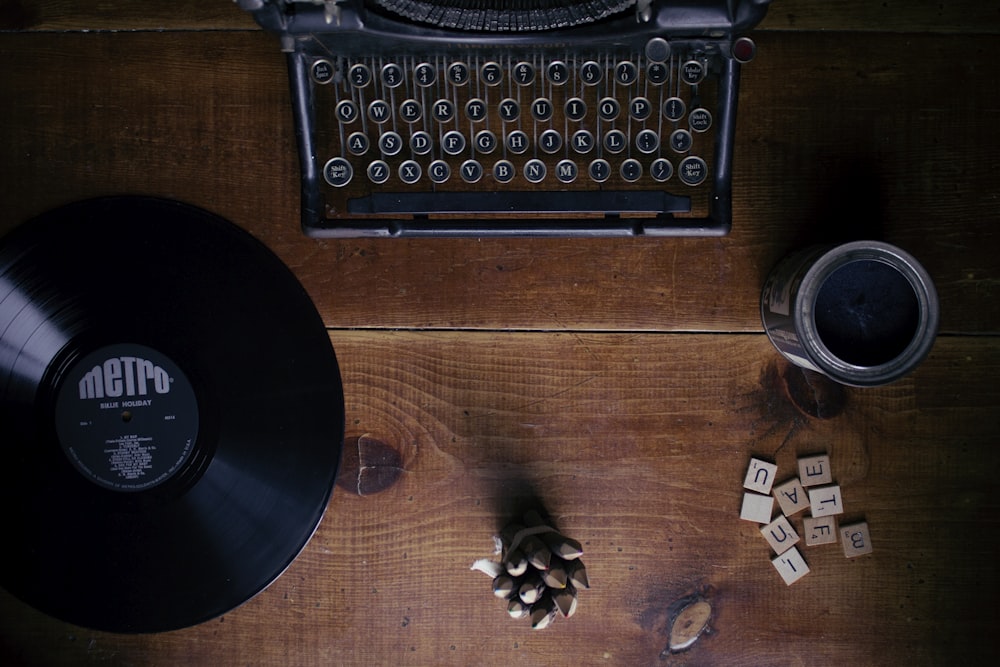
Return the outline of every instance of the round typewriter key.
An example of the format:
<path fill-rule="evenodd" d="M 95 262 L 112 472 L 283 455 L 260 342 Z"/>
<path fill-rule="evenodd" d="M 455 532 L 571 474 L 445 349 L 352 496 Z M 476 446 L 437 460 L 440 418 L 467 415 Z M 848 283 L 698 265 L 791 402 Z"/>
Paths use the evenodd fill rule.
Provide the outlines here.
<path fill-rule="evenodd" d="M 326 84 L 333 80 L 335 73 L 332 63 L 325 59 L 318 59 L 312 63 L 310 71 L 313 81 L 319 84 Z"/>
<path fill-rule="evenodd" d="M 578 175 L 578 167 L 572 160 L 564 159 L 559 162 L 556 166 L 556 175 L 560 182 L 568 184 L 574 182 Z"/>
<path fill-rule="evenodd" d="M 567 100 L 564 106 L 564 113 L 567 119 L 571 121 L 581 121 L 586 117 L 587 107 L 586 103 L 581 99 L 577 97 L 574 97 Z"/>
<path fill-rule="evenodd" d="M 347 185 L 351 180 L 353 176 L 353 168 L 350 163 L 345 158 L 339 157 L 331 158 L 324 166 L 323 171 L 324 178 L 329 185 L 336 187 L 342 187 Z"/>
<path fill-rule="evenodd" d="M 495 163 L 492 170 L 494 178 L 497 182 L 505 184 L 510 182 L 514 177 L 516 172 L 513 164 L 506 160 L 500 160 Z"/>
<path fill-rule="evenodd" d="M 544 98 L 538 98 L 532 103 L 531 110 L 532 115 L 535 120 L 544 122 L 550 120 L 554 112 L 551 100 Z"/>
<path fill-rule="evenodd" d="M 454 119 L 455 113 L 455 109 L 454 105 L 450 100 L 444 99 L 438 99 L 434 104 L 432 112 L 434 119 L 440 123 L 445 123 Z"/>
<path fill-rule="evenodd" d="M 698 186 L 706 180 L 708 173 L 707 165 L 702 158 L 694 156 L 690 156 L 683 159 L 678 167 L 678 176 L 683 183 L 690 186 Z"/>
<path fill-rule="evenodd" d="M 507 134 L 505 142 L 508 150 L 515 154 L 522 154 L 527 151 L 529 142 L 528 137 L 524 131 L 516 130 Z"/>
<path fill-rule="evenodd" d="M 523 61 L 516 64 L 512 70 L 512 78 L 517 85 L 524 86 L 530 85 L 534 81 L 536 72 L 534 66 L 530 63 Z"/>
<path fill-rule="evenodd" d="M 664 117 L 671 121 L 677 122 L 683 118 L 686 110 L 686 105 L 684 101 L 677 97 L 671 97 L 664 102 L 662 108 L 662 113 Z"/>
<path fill-rule="evenodd" d="M 400 104 L 399 111 L 399 116 L 404 122 L 411 123 L 419 121 L 422 117 L 422 109 L 420 104 L 415 100 L 411 99 L 407 99 Z"/>
<path fill-rule="evenodd" d="M 684 129 L 677 129 L 671 133 L 669 141 L 671 147 L 675 152 L 682 153 L 689 151 L 691 149 L 693 141 L 691 133 Z"/>
<path fill-rule="evenodd" d="M 445 183 L 450 177 L 451 173 L 451 169 L 448 163 L 442 160 L 435 160 L 428 166 L 428 175 L 432 182 L 439 184 Z"/>
<path fill-rule="evenodd" d="M 587 61 L 581 66 L 580 73 L 580 80 L 586 85 L 592 86 L 598 84 L 603 79 L 603 71 L 600 65 L 594 61 Z"/>
<path fill-rule="evenodd" d="M 734 59 L 743 64 L 750 62 L 754 57 L 756 53 L 756 46 L 752 39 L 744 36 L 739 38 L 733 42 L 731 51 Z"/>
<path fill-rule="evenodd" d="M 475 136 L 474 141 L 476 149 L 481 153 L 491 153 L 497 148 L 497 140 L 496 136 L 492 131 L 486 130 L 480 130 Z"/>
<path fill-rule="evenodd" d="M 595 143 L 594 135 L 589 130 L 579 130 L 573 134 L 571 142 L 575 152 L 579 154 L 585 154 L 593 150 Z"/>
<path fill-rule="evenodd" d="M 689 85 L 695 85 L 701 82 L 704 78 L 706 72 L 705 65 L 701 61 L 692 59 L 685 62 L 681 67 L 680 71 L 682 80 Z"/>
<path fill-rule="evenodd" d="M 650 172 L 653 179 L 659 182 L 664 182 L 670 179 L 673 173 L 673 168 L 671 163 L 667 160 L 663 158 L 657 158 L 651 165 Z"/>
<path fill-rule="evenodd" d="M 464 181 L 471 184 L 477 182 L 482 178 L 483 172 L 483 167 L 478 161 L 471 159 L 464 161 L 460 168 L 461 176 Z"/>
<path fill-rule="evenodd" d="M 616 66 L 615 73 L 615 78 L 617 82 L 623 85 L 630 85 L 636 81 L 638 77 L 637 68 L 633 62 L 627 61 L 622 61 Z"/>
<path fill-rule="evenodd" d="M 466 147 L 466 140 L 465 135 L 458 131 L 454 130 L 445 133 L 442 137 L 441 141 L 443 152 L 453 156 L 462 153 Z"/>
<path fill-rule="evenodd" d="M 422 171 L 420 164 L 412 160 L 406 160 L 400 164 L 398 171 L 399 177 L 404 183 L 413 184 L 421 179 Z"/>
<path fill-rule="evenodd" d="M 451 83 L 455 85 L 464 85 L 469 81 L 470 73 L 468 65 L 462 62 L 454 62 L 448 68 L 448 78 Z"/>
<path fill-rule="evenodd" d="M 474 98 L 468 101 L 465 106 L 465 113 L 467 118 L 473 122 L 479 122 L 485 119 L 487 114 L 487 106 L 482 99 Z"/>
<path fill-rule="evenodd" d="M 605 133 L 603 144 L 605 149 L 610 152 L 616 154 L 621 152 L 626 148 L 627 142 L 626 135 L 620 130 L 615 129 Z"/>
<path fill-rule="evenodd" d="M 524 175 L 527 180 L 532 183 L 539 183 L 544 180 L 547 174 L 547 169 L 545 163 L 538 159 L 532 159 L 525 163 L 524 171 Z"/>
<path fill-rule="evenodd" d="M 553 61 L 547 66 L 546 73 L 546 77 L 551 84 L 558 85 L 562 85 L 566 83 L 569 77 L 569 71 L 567 65 L 561 61 Z"/>
<path fill-rule="evenodd" d="M 413 74 L 416 84 L 421 87 L 428 87 L 434 84 L 436 80 L 436 68 L 428 63 L 419 63 L 414 69 L 414 73 Z"/>
<path fill-rule="evenodd" d="M 605 159 L 596 159 L 591 162 L 588 168 L 589 175 L 592 181 L 600 183 L 606 181 L 610 176 L 611 170 L 610 165 Z"/>
<path fill-rule="evenodd" d="M 347 141 L 348 150 L 354 155 L 359 156 L 364 154 L 368 151 L 370 144 L 368 136 L 361 132 L 355 132 L 350 134 Z"/>
<path fill-rule="evenodd" d="M 563 142 L 562 136 L 558 131 L 551 129 L 547 129 L 540 134 L 538 138 L 538 145 L 546 154 L 553 154 L 557 152 L 562 148 Z"/>
<path fill-rule="evenodd" d="M 643 169 L 641 164 L 638 160 L 630 158 L 623 161 L 620 167 L 620 173 L 623 179 L 629 182 L 636 182 L 641 178 Z"/>
<path fill-rule="evenodd" d="M 655 85 L 661 85 L 667 81 L 669 77 L 669 70 L 664 63 L 649 63 L 646 72 L 646 78 L 649 83 Z"/>
<path fill-rule="evenodd" d="M 375 160 L 368 165 L 367 174 L 371 182 L 377 184 L 383 184 L 389 179 L 390 171 L 388 164 L 381 160 Z"/>
<path fill-rule="evenodd" d="M 636 134 L 635 143 L 636 147 L 641 153 L 648 154 L 654 153 L 659 147 L 659 135 L 656 131 L 649 129 L 643 129 Z"/>
<path fill-rule="evenodd" d="M 498 108 L 498 112 L 502 120 L 506 122 L 511 122 L 516 121 L 520 114 L 520 105 L 515 99 L 507 98 L 500 102 Z"/>
<path fill-rule="evenodd" d="M 381 78 L 384 85 L 391 88 L 397 87 L 403 83 L 404 75 L 402 68 L 395 63 L 385 64 L 381 71 Z"/>
<path fill-rule="evenodd" d="M 389 120 L 391 116 L 391 111 L 388 103 L 383 100 L 373 100 L 368 107 L 368 116 L 371 121 L 377 124 L 382 124 Z"/>
<path fill-rule="evenodd" d="M 480 73 L 480 80 L 487 84 L 489 86 L 496 86 L 501 83 L 503 76 L 503 71 L 500 65 L 495 62 L 488 62 L 482 66 Z"/>
<path fill-rule="evenodd" d="M 606 121 L 611 121 L 618 117 L 620 110 L 619 102 L 615 99 L 610 97 L 606 97 L 601 99 L 598 105 L 598 111 L 600 118 Z"/>
<path fill-rule="evenodd" d="M 689 124 L 692 130 L 699 133 L 708 131 L 712 124 L 712 115 L 707 109 L 701 108 L 697 108 L 692 110 L 689 116 Z"/>
<path fill-rule="evenodd" d="M 349 79 L 352 86 L 356 88 L 362 88 L 368 85 L 372 79 L 372 73 L 369 67 L 364 64 L 354 64 L 349 70 Z"/>
<path fill-rule="evenodd" d="M 648 99 L 644 97 L 636 97 L 631 100 L 629 104 L 629 114 L 633 120 L 643 121 L 649 118 L 652 113 L 652 106 Z"/>
<path fill-rule="evenodd" d="M 431 151 L 433 144 L 430 134 L 424 131 L 417 131 L 412 134 L 410 138 L 410 147 L 413 152 L 418 155 L 426 155 Z"/>
<path fill-rule="evenodd" d="M 404 146 L 403 141 L 399 134 L 392 131 L 382 133 L 378 140 L 379 149 L 384 154 L 390 156 L 398 155 Z"/>
<path fill-rule="evenodd" d="M 335 114 L 339 121 L 343 123 L 350 123 L 356 120 L 359 114 L 357 105 L 352 100 L 342 100 L 335 106 Z"/>

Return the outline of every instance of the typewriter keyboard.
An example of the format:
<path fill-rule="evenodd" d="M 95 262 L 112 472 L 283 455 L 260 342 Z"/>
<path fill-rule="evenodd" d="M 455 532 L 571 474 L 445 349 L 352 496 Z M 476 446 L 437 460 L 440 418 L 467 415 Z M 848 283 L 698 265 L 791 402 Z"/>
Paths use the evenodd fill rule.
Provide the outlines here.
<path fill-rule="evenodd" d="M 688 51 L 656 38 L 636 53 L 560 53 L 552 49 L 522 54 L 473 50 L 460 54 L 421 57 L 417 55 L 313 58 L 309 70 L 316 101 L 316 158 L 326 192 L 327 216 L 458 213 L 477 204 L 473 197 L 453 206 L 431 202 L 427 197 L 407 198 L 406 193 L 503 192 L 671 191 L 680 196 L 673 212 L 690 213 L 691 194 L 710 190 L 714 137 L 718 54 Z M 564 195 L 565 209 L 587 209 L 588 199 Z M 489 212 L 517 214 L 523 207 L 514 205 Z"/>

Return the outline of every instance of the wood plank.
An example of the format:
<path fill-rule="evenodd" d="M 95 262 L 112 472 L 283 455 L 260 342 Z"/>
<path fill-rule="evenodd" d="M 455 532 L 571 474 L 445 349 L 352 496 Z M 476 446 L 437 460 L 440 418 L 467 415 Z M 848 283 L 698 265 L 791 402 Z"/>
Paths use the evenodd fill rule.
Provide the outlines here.
<path fill-rule="evenodd" d="M 63 202 L 102 194 L 145 193 L 185 200 L 223 215 L 258 236 L 297 272 L 330 327 L 759 331 L 758 292 L 767 272 L 782 255 L 800 246 L 836 239 L 878 237 L 908 249 L 928 268 L 941 294 L 943 332 L 1000 332 L 1000 309 L 993 307 L 1000 278 L 999 180 L 994 177 L 995 155 L 1000 142 L 1000 84 L 994 62 L 1000 59 L 1000 42 L 992 37 L 888 36 L 876 43 L 861 35 L 770 33 L 760 39 L 760 57 L 745 69 L 735 163 L 735 231 L 725 239 L 308 240 L 299 233 L 297 167 L 283 60 L 272 39 L 260 32 L 233 33 L 0 34 L 0 90 L 18 91 L 0 98 L 0 203 L 3 207 L 2 231 Z"/>
<path fill-rule="evenodd" d="M 208 2 L 188 0 L 166 4 L 155 0 L 122 0 L 98 3 L 81 3 L 70 0 L 7 0 L 0 3 L 0 30 L 46 31 L 51 30 L 156 30 L 253 29 L 255 25 L 249 15 L 227 0 Z M 758 30 L 897 32 L 992 34 L 1000 33 L 1000 13 L 994 5 L 976 0 L 953 0 L 949 2 L 899 4 L 864 0 L 842 0 L 818 3 L 813 0 L 775 0 Z"/>
<path fill-rule="evenodd" d="M 874 664 L 887 655 L 900 664 L 979 664 L 1000 650 L 996 633 L 1000 579 L 994 565 L 1000 510 L 996 488 L 1000 353 L 993 339 L 944 337 L 917 373 L 887 388 L 840 390 L 785 366 L 762 335 L 666 335 L 439 333 L 335 331 L 331 335 L 345 379 L 349 444 L 365 433 L 399 453 L 399 475 L 386 489 L 363 496 L 347 492 L 357 481 L 346 468 L 321 527 L 302 555 L 274 585 L 238 610 L 192 629 L 151 636 L 118 636 L 76 628 L 49 619 L 0 593 L 0 656 L 6 663 L 63 664 L 91 661 L 137 664 L 440 664 L 657 664 L 666 644 L 668 608 L 679 598 L 702 593 L 713 606 L 712 633 L 701 638 L 677 664 Z M 773 460 L 781 473 L 794 474 L 797 455 L 827 451 L 847 509 L 842 522 L 868 521 L 875 551 L 870 555 L 847 560 L 838 544 L 801 548 L 812 572 L 789 588 L 779 579 L 757 525 L 738 519 L 744 473 L 751 455 Z M 491 555 L 491 535 L 518 505 L 537 497 L 566 533 L 582 541 L 592 588 L 581 592 L 577 615 L 537 634 L 507 617 L 486 576 L 468 569 L 474 559 Z"/>

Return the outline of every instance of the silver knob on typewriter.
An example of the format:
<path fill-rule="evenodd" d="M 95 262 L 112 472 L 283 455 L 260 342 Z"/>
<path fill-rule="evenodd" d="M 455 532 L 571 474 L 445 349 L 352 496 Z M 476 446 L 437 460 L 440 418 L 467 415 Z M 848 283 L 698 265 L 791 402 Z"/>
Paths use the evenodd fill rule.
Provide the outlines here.
<path fill-rule="evenodd" d="M 648 41 L 645 47 L 645 52 L 646 56 L 651 62 L 662 63 L 667 61 L 671 52 L 671 47 L 668 41 L 661 37 L 654 37 Z"/>

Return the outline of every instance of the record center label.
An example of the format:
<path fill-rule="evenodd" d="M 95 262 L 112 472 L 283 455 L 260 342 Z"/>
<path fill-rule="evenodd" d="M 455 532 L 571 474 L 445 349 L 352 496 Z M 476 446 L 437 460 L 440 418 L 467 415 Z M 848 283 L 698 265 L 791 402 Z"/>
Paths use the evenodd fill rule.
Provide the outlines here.
<path fill-rule="evenodd" d="M 56 429 L 61 446 L 74 467 L 89 480 L 107 489 L 126 492 L 150 489 L 168 480 L 182 468 L 193 450 L 198 430 L 198 406 L 193 388 L 181 369 L 168 357 L 149 347 L 133 344 L 120 344 L 100 348 L 76 362 L 64 378 L 58 391 L 56 405 Z"/>

